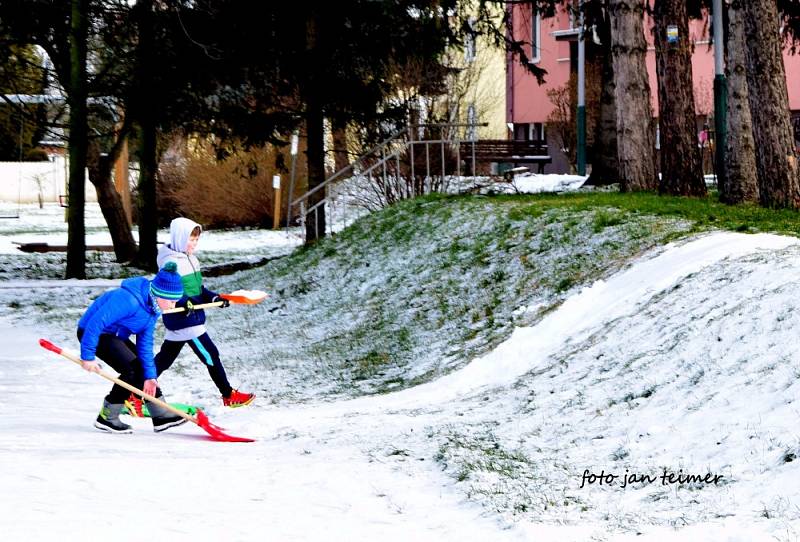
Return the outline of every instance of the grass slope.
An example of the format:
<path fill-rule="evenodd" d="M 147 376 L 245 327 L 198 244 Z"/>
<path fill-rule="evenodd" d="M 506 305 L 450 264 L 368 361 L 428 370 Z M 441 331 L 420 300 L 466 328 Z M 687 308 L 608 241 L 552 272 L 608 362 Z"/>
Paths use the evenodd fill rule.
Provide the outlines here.
<path fill-rule="evenodd" d="M 342 233 L 267 266 L 219 280 L 221 284 L 264 288 L 272 293 L 266 315 L 253 324 L 271 338 L 264 346 L 262 359 L 289 380 L 302 379 L 301 388 L 318 388 L 335 395 L 383 392 L 418 384 L 457 368 L 503 341 L 517 325 L 531 325 L 564 299 L 569 290 L 590 283 L 625 264 L 631 257 L 696 229 L 693 222 L 681 217 L 652 215 L 612 206 L 613 201 L 593 196 L 580 198 L 544 197 L 451 197 L 433 196 L 400 203 L 384 211 L 363 218 Z"/>

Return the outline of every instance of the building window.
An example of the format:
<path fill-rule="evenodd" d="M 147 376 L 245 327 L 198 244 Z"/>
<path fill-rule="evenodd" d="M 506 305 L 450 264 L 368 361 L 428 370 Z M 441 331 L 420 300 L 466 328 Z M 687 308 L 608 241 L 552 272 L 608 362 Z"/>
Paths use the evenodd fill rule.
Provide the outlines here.
<path fill-rule="evenodd" d="M 534 141 L 545 141 L 545 127 L 543 123 L 529 123 L 529 135 L 528 139 Z"/>
<path fill-rule="evenodd" d="M 531 48 L 530 63 L 538 63 L 541 59 L 541 17 L 535 2 L 531 2 Z"/>
<path fill-rule="evenodd" d="M 545 124 L 540 122 L 534 123 L 514 123 L 514 140 L 531 141 L 545 141 L 546 137 Z"/>

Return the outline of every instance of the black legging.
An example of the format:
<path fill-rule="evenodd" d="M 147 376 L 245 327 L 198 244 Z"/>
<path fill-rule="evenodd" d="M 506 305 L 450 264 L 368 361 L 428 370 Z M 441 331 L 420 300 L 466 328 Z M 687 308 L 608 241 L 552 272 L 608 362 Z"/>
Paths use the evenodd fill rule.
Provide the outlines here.
<path fill-rule="evenodd" d="M 119 379 L 141 390 L 144 384 L 143 370 L 141 361 L 136 353 L 136 345 L 128 339 L 122 339 L 114 335 L 102 333 L 99 337 L 96 352 L 96 356 L 105 362 L 119 373 Z M 122 404 L 129 396 L 131 391 L 115 383 L 105 399 L 111 404 Z M 77 336 L 80 341 L 84 333 L 84 329 L 78 329 Z M 161 396 L 161 391 L 157 389 L 156 396 Z"/>
<path fill-rule="evenodd" d="M 232 388 L 227 378 L 225 370 L 221 362 L 218 350 L 208 334 L 205 333 L 198 337 L 187 341 L 175 341 L 165 340 L 160 351 L 155 357 L 156 369 L 159 376 L 172 365 L 184 345 L 188 343 L 195 354 L 205 365 L 212 379 L 223 397 L 231 396 Z"/>

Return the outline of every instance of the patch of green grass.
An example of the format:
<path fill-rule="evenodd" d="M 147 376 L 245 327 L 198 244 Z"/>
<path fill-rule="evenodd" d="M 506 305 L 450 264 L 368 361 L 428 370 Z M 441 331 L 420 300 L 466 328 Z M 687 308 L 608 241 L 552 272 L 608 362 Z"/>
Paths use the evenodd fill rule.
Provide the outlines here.
<path fill-rule="evenodd" d="M 516 515 L 531 514 L 537 515 L 549 509 L 583 505 L 582 499 L 564 492 L 550 491 L 546 473 L 520 449 L 509 450 L 489 429 L 478 427 L 467 432 L 444 429 L 440 434 L 428 435 L 433 438 L 438 436 L 441 440 L 438 450 L 433 457 L 434 461 L 456 481 L 466 496 L 497 512 Z"/>
<path fill-rule="evenodd" d="M 355 378 L 358 380 L 366 379 L 374 375 L 383 368 L 390 364 L 391 358 L 387 352 L 380 352 L 376 350 L 372 350 L 356 361 L 356 374 Z"/>
<path fill-rule="evenodd" d="M 619 225 L 625 222 L 625 214 L 618 212 L 612 212 L 608 210 L 602 209 L 595 213 L 593 221 L 593 230 L 596 234 L 608 227 Z"/>
<path fill-rule="evenodd" d="M 625 213 L 680 218 L 693 222 L 697 231 L 713 228 L 741 232 L 770 232 L 800 236 L 800 213 L 787 209 L 769 209 L 750 204 L 728 205 L 719 202 L 715 192 L 703 198 L 664 196 L 649 192 L 622 193 L 616 192 L 581 192 L 565 194 L 505 195 L 495 197 L 507 201 L 515 201 L 525 206 L 513 211 L 514 218 L 530 218 L 540 216 L 549 209 L 569 209 L 573 211 L 583 211 L 601 208 L 613 208 Z"/>
<path fill-rule="evenodd" d="M 555 283 L 554 289 L 557 293 L 561 293 L 566 291 L 570 289 L 575 284 L 575 280 L 573 276 L 568 276 L 562 278 Z"/>

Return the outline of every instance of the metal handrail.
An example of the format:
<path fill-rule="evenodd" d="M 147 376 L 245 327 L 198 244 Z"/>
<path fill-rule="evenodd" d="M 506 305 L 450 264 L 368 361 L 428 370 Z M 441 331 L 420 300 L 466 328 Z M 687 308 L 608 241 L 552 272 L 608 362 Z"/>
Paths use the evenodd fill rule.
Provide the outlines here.
<path fill-rule="evenodd" d="M 408 127 L 397 130 L 390 136 L 363 154 L 352 163 L 336 172 L 322 183 L 313 189 L 301 196 L 290 204 L 294 206 L 331 182 L 348 170 L 352 169 L 356 165 L 361 162 L 364 158 L 386 145 L 409 128 Z"/>
<path fill-rule="evenodd" d="M 429 123 L 409 125 L 396 131 L 364 153 L 353 162 L 333 174 L 320 184 L 288 204 L 287 215 L 287 224 L 293 208 L 300 205 L 300 222 L 305 225 L 306 218 L 312 213 L 318 212 L 319 208 L 331 199 L 327 194 L 318 202 L 308 209 L 307 204 L 310 197 L 322 189 L 327 189 L 336 181 L 341 181 L 344 175 L 350 171 L 355 172 L 357 167 L 370 158 L 378 160 L 365 170 L 359 172 L 359 176 L 368 176 L 379 167 L 383 167 L 383 178 L 387 177 L 387 165 L 394 159 L 396 168 L 394 174 L 397 178 L 395 182 L 399 181 L 401 170 L 400 158 L 404 152 L 409 151 L 411 158 L 410 170 L 413 179 L 415 175 L 414 147 L 421 144 L 425 144 L 426 175 L 422 182 L 431 190 L 430 151 L 430 145 L 441 145 L 441 159 L 443 186 L 447 186 L 445 162 L 445 144 L 456 144 L 457 175 L 461 174 L 459 140 L 457 135 L 455 140 L 445 139 L 441 131 L 438 139 L 420 140 L 415 138 L 415 131 L 422 128 L 433 129 L 486 127 L 488 123 Z M 473 144 L 472 169 L 472 174 L 475 175 L 475 157 Z M 395 143 L 401 144 L 387 154 L 387 147 Z M 407 196 L 412 190 L 409 186 Z"/>
<path fill-rule="evenodd" d="M 396 131 L 391 135 L 364 153 L 352 163 L 336 172 L 322 183 L 290 203 L 292 207 L 306 199 L 338 178 L 361 162 L 367 157 L 376 151 L 386 146 L 404 132 L 411 133 L 416 129 L 422 128 L 451 127 L 451 128 L 488 126 L 488 123 L 427 123 L 423 124 L 409 125 Z M 452 141 L 443 139 L 435 140 L 416 141 L 412 138 L 409 138 L 403 148 L 404 151 L 410 143 L 449 143 Z"/>

